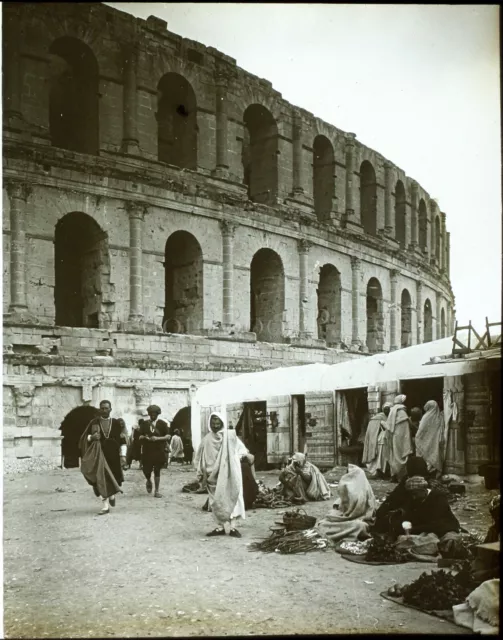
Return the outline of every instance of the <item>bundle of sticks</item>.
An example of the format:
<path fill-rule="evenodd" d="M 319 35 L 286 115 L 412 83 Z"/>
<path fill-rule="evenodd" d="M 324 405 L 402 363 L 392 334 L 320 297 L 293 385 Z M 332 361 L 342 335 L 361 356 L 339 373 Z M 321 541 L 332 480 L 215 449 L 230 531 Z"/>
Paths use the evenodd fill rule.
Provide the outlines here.
<path fill-rule="evenodd" d="M 284 554 L 288 554 L 303 553 L 315 550 L 326 549 L 327 545 L 327 541 L 321 537 L 319 533 L 313 529 L 307 530 L 286 532 L 274 534 L 260 542 L 251 543 L 249 546 L 249 551 L 262 551 L 266 553 L 270 553 L 274 552 Z"/>

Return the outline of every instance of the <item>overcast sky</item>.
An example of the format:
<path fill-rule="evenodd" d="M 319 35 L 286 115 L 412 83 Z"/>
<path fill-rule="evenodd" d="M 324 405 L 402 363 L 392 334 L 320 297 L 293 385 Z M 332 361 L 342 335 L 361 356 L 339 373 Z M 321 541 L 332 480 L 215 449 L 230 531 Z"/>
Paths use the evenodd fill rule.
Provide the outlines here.
<path fill-rule="evenodd" d="M 501 319 L 501 162 L 499 64 L 499 5 L 478 6 L 271 4 L 130 3 L 105 3 L 142 18 L 154 15 L 167 21 L 169 31 L 213 47 L 236 59 L 240 67 L 271 82 L 284 98 L 345 131 L 355 132 L 359 140 L 393 161 L 437 199 L 441 210 L 447 214 L 447 228 L 451 233 L 451 280 L 456 300 L 457 318 L 461 325 L 470 320 L 482 331 L 486 314 L 491 322 Z"/>

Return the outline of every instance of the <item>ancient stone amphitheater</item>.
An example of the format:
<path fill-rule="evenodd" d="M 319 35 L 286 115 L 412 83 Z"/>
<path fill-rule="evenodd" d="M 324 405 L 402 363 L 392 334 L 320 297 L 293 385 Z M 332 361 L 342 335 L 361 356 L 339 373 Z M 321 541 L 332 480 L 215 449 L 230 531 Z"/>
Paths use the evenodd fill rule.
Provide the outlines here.
<path fill-rule="evenodd" d="M 284 100 L 268 81 L 247 73 L 225 54 L 167 31 L 167 23 L 155 17 L 142 20 L 100 4 L 3 3 L 4 127 L 3 255 L 4 259 L 4 441 L 6 457 L 59 457 L 59 425 L 64 415 L 75 405 L 111 398 L 115 415 L 124 417 L 129 426 L 151 401 L 160 404 L 168 420 L 189 403 L 191 394 L 201 384 L 237 372 L 315 362 L 331 363 L 395 349 L 447 335 L 454 322 L 454 299 L 449 280 L 449 239 L 445 215 L 424 188 L 380 153 L 360 144 L 355 134 L 344 132 Z"/>

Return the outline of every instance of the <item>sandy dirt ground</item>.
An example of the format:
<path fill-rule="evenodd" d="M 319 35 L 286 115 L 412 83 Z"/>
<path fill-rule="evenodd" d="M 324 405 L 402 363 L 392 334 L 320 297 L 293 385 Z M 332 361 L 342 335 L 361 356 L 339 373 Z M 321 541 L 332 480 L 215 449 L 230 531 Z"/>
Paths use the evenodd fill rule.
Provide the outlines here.
<path fill-rule="evenodd" d="M 162 500 L 146 494 L 144 479 L 136 464 L 125 473 L 124 494 L 117 499 L 117 505 L 108 516 L 97 517 L 100 504 L 78 470 L 55 470 L 4 476 L 4 633 L 7 638 L 137 637 L 296 634 L 384 633 L 463 634 L 464 630 L 450 623 L 385 600 L 378 594 L 397 582 L 406 584 L 437 565 L 420 563 L 392 566 L 368 566 L 349 563 L 332 550 L 296 555 L 266 554 L 248 551 L 248 543 L 268 536 L 275 520 L 280 520 L 282 509 L 250 511 L 240 526 L 243 538 L 204 537 L 214 526 L 211 515 L 200 511 L 207 496 L 181 493 L 182 486 L 196 479 L 193 469 L 174 465 L 162 474 Z M 458 517 L 468 529 L 484 533 L 490 523 L 486 507 L 495 493 L 478 484 L 468 486 L 467 495 L 455 505 Z M 332 508 L 332 501 L 307 505 L 308 514 L 321 517 Z M 385 481 L 372 481 L 376 497 L 381 498 L 394 486 Z M 268 487 L 277 482 L 277 472 L 258 473 Z M 342 469 L 326 477 L 335 483 L 343 473 Z"/>

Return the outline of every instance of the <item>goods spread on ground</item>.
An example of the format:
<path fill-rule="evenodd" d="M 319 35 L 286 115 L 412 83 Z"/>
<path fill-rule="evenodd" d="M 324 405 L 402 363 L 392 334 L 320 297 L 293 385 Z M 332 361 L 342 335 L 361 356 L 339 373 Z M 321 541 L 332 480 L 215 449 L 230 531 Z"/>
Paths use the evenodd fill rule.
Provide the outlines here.
<path fill-rule="evenodd" d="M 469 562 L 465 562 L 460 565 L 460 569 L 456 574 L 442 570 L 422 573 L 417 580 L 405 586 L 395 585 L 388 590 L 388 595 L 399 598 L 403 598 L 403 602 L 427 611 L 442 610 L 448 610 L 453 606 L 464 602 L 466 598 L 477 585 L 471 572 Z"/>
<path fill-rule="evenodd" d="M 284 497 L 281 488 L 276 487 L 272 489 L 269 489 L 264 486 L 262 482 L 258 482 L 259 489 L 259 493 L 257 496 L 253 505 L 254 508 L 266 508 L 271 509 L 289 507 L 296 503 L 295 502 Z"/>
<path fill-rule="evenodd" d="M 365 556 L 367 553 L 371 539 L 368 539 L 364 541 L 352 540 L 346 540 L 341 542 L 338 546 L 339 552 L 349 555 Z"/>
<path fill-rule="evenodd" d="M 410 557 L 407 550 L 402 550 L 395 547 L 393 542 L 383 537 L 376 537 L 371 540 L 365 556 L 366 560 L 373 561 L 390 562 L 403 563 L 409 561 Z"/>
<path fill-rule="evenodd" d="M 313 528 L 308 530 L 273 533 L 270 537 L 258 542 L 251 543 L 247 546 L 249 551 L 262 551 L 266 553 L 270 553 L 274 552 L 284 554 L 288 554 L 303 553 L 327 548 L 327 541 Z"/>

